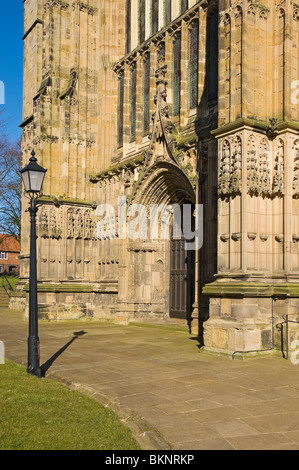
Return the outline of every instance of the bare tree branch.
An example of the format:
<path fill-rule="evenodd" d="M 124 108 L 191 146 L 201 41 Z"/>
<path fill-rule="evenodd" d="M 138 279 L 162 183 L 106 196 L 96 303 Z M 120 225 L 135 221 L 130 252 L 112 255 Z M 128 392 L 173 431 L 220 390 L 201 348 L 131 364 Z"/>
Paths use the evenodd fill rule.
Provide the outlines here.
<path fill-rule="evenodd" d="M 21 227 L 21 179 L 19 171 L 21 167 L 21 155 L 20 142 L 10 142 L 4 132 L 3 120 L 1 122 L 1 112 L 0 114 L 0 233 L 14 236 L 14 237 L 19 239 Z"/>

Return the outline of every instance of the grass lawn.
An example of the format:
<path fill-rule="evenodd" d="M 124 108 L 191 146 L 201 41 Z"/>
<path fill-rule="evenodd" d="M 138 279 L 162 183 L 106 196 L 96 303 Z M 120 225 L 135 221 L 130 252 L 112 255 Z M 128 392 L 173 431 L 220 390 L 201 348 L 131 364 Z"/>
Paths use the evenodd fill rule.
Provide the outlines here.
<path fill-rule="evenodd" d="M 16 285 L 18 283 L 19 279 L 18 277 L 12 276 L 7 275 L 7 277 L 9 281 L 10 284 L 15 291 Z M 0 277 L 0 283 L 1 283 L 0 285 L 2 285 L 2 281 Z"/>
<path fill-rule="evenodd" d="M 64 385 L 45 379 L 38 379 L 27 374 L 25 368 L 7 361 L 5 365 L 0 365 L 0 450 L 140 450 L 139 446 L 134 439 L 129 429 L 123 426 L 115 414 L 92 399 L 76 391 L 71 391 Z"/>

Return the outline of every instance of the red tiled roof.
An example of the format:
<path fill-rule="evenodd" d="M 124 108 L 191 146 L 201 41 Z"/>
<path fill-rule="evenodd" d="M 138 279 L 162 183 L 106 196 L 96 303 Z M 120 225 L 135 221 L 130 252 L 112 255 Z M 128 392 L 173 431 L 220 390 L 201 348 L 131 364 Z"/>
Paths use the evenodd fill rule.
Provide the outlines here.
<path fill-rule="evenodd" d="M 13 236 L 2 234 L 0 234 L 0 251 L 9 252 L 19 253 L 20 251 L 20 244 Z"/>

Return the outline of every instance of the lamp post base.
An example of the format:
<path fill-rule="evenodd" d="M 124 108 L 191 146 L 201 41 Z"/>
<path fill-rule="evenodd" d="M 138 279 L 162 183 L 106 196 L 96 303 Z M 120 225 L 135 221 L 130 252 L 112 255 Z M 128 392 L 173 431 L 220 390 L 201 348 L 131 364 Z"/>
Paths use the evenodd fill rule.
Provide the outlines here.
<path fill-rule="evenodd" d="M 33 375 L 39 378 L 43 378 L 43 374 L 42 370 L 39 365 L 40 361 L 40 346 L 39 339 L 34 337 L 29 337 L 28 340 L 28 363 L 27 372 L 31 375 Z"/>
<path fill-rule="evenodd" d="M 28 368 L 27 371 L 29 375 L 35 376 L 39 378 L 44 378 L 44 374 L 41 368 Z"/>

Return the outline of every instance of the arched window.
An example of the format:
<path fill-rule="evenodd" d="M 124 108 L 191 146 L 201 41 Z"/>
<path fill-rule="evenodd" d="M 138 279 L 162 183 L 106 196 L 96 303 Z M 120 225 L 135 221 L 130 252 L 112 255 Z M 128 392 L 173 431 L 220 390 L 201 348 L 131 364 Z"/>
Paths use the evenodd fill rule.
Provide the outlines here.
<path fill-rule="evenodd" d="M 185 12 L 188 8 L 188 0 L 181 0 L 181 14 Z"/>
<path fill-rule="evenodd" d="M 170 23 L 171 22 L 172 12 L 172 0 L 165 0 L 165 21 L 166 25 Z"/>
<path fill-rule="evenodd" d="M 142 43 L 145 41 L 145 0 L 139 0 L 139 42 Z"/>
<path fill-rule="evenodd" d="M 160 43 L 158 51 L 158 60 L 161 59 L 165 60 L 165 43 L 164 41 Z"/>
<path fill-rule="evenodd" d="M 189 94 L 190 105 L 190 109 L 196 108 L 198 103 L 198 58 L 199 36 L 199 24 L 198 20 L 193 23 L 190 33 L 190 53 L 189 76 L 189 88 L 190 96 Z"/>
<path fill-rule="evenodd" d="M 158 31 L 159 23 L 159 1 L 157 0 L 152 0 L 152 34 L 154 34 Z"/>
<path fill-rule="evenodd" d="M 179 31 L 176 35 L 173 45 L 173 55 L 174 59 L 173 68 L 173 115 L 176 116 L 180 114 L 180 104 L 181 82 L 181 32 Z"/>
<path fill-rule="evenodd" d="M 130 52 L 131 48 L 131 0 L 126 0 L 126 53 Z"/>
<path fill-rule="evenodd" d="M 208 78 L 207 82 L 208 92 L 208 101 L 213 101 L 217 99 L 218 91 L 218 10 L 214 10 L 214 12 L 208 17 L 207 30 L 207 74 Z"/>
<path fill-rule="evenodd" d="M 148 133 L 149 132 L 150 122 L 150 53 L 147 53 L 145 58 L 144 65 L 144 133 Z"/>
<path fill-rule="evenodd" d="M 123 146 L 123 123 L 124 125 L 123 119 L 124 99 L 124 73 L 123 70 L 119 76 L 119 89 L 118 110 L 118 146 L 121 147 Z"/>
<path fill-rule="evenodd" d="M 135 62 L 132 66 L 131 73 L 131 141 L 134 141 L 136 137 L 136 101 L 137 81 L 137 71 L 136 64 Z"/>

